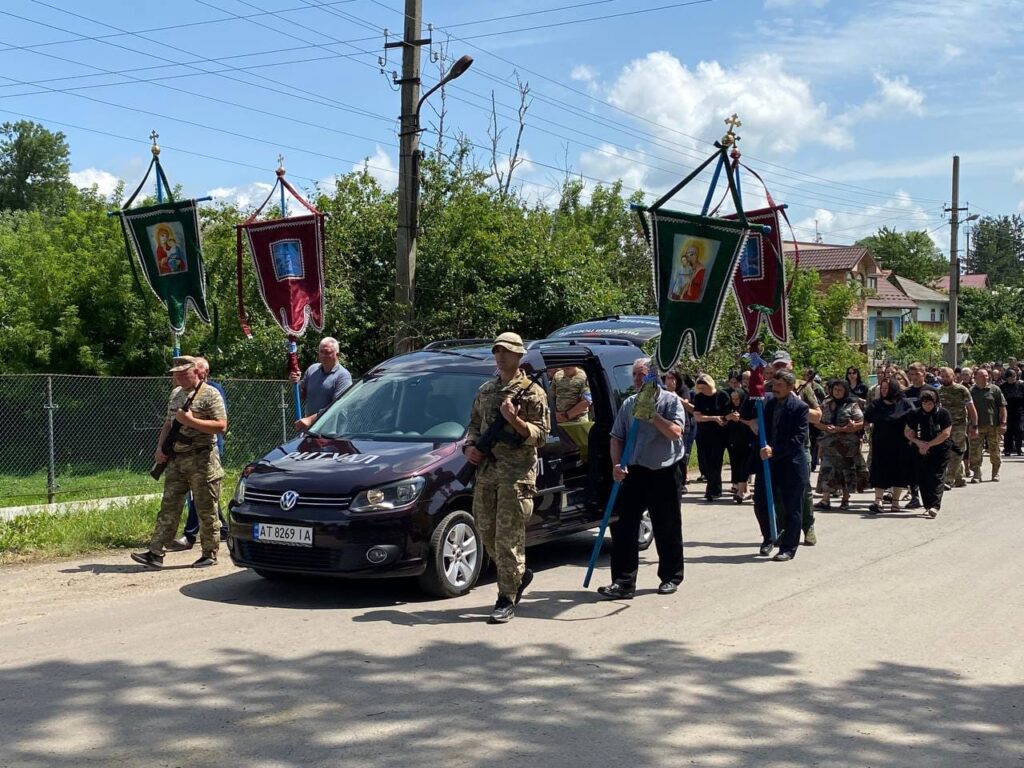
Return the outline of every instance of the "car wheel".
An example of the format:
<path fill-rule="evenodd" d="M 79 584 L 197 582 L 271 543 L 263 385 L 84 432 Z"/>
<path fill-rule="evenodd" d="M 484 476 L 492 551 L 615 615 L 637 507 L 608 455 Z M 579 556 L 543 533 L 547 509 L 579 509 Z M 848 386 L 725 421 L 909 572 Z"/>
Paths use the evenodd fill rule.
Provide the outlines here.
<path fill-rule="evenodd" d="M 649 512 L 645 510 L 641 518 L 638 542 L 638 547 L 639 551 L 644 551 L 648 549 L 653 542 L 653 527 L 650 519 Z"/>
<path fill-rule="evenodd" d="M 484 564 L 484 549 L 482 540 L 472 515 L 464 511 L 454 511 L 444 517 L 435 529 L 431 538 L 427 569 L 419 579 L 421 588 L 430 594 L 442 597 L 455 597 L 465 594 L 476 584 Z"/>

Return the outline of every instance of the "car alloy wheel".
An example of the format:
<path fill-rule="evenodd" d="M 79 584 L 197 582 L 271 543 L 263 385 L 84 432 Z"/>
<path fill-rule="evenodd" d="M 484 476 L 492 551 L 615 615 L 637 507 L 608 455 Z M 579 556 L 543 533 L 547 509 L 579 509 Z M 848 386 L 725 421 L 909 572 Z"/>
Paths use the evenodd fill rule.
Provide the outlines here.
<path fill-rule="evenodd" d="M 445 577 L 453 589 L 461 590 L 471 585 L 476 575 L 476 568 L 480 553 L 476 533 L 466 524 L 460 522 L 451 527 L 444 539 L 442 556 L 443 562 L 443 570 Z"/>

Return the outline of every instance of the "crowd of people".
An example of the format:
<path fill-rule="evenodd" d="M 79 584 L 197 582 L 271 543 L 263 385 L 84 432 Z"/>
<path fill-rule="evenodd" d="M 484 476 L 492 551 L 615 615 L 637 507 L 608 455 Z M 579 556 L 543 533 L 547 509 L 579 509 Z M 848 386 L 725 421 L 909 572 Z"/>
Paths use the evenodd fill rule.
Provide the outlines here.
<path fill-rule="evenodd" d="M 793 383 L 793 397 L 808 406 L 808 425 L 805 446 L 808 469 L 801 522 L 807 544 L 817 543 L 812 510 L 849 509 L 852 495 L 873 489 L 875 499 L 866 507 L 872 514 L 920 509 L 927 518 L 937 517 L 945 491 L 984 481 L 983 462 L 987 454 L 990 468 L 987 480 L 998 483 L 1002 456 L 1021 455 L 1024 430 L 1024 385 L 1020 363 L 1014 357 L 1005 363 L 986 363 L 977 367 L 928 367 L 915 361 L 904 369 L 888 363 L 878 366 L 875 385 L 869 387 L 857 367 L 848 368 L 845 377 L 823 382 L 814 369 L 806 369 Z M 664 377 L 664 386 L 676 395 L 691 417 L 684 438 L 687 446 L 695 442 L 705 501 L 712 502 L 723 496 L 723 463 L 728 455 L 731 500 L 739 504 L 749 499 L 748 486 L 763 458 L 758 453 L 758 430 L 747 385 L 750 371 L 732 373 L 722 388 L 705 372 L 693 379 L 675 370 Z M 781 371 L 793 372 L 789 354 L 779 351 L 771 358 L 766 375 L 766 395 L 771 395 Z M 820 499 L 814 504 L 809 473 L 819 469 L 815 489 Z M 682 466 L 684 492 L 688 489 L 686 465 Z"/>

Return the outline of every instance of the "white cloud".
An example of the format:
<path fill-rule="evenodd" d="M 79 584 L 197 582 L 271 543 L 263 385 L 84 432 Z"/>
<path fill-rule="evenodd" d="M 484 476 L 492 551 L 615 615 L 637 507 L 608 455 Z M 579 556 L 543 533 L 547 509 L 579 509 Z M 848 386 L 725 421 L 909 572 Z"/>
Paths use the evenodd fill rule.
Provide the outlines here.
<path fill-rule="evenodd" d="M 816 142 L 838 148 L 849 147 L 852 141 L 845 130 L 828 119 L 828 109 L 824 103 L 815 101 L 807 82 L 785 72 L 781 57 L 763 55 L 726 69 L 716 61 L 698 63 L 692 70 L 668 52 L 654 52 L 627 65 L 610 88 L 607 101 L 660 126 L 664 140 L 686 143 L 679 134 L 700 138 L 702 144 L 725 133 L 722 119 L 735 112 L 748 124 L 739 131 L 747 148 L 755 152 L 762 146 L 776 152 L 792 152 L 805 142 Z M 699 143 L 691 138 L 690 145 L 696 148 Z"/>
<path fill-rule="evenodd" d="M 351 170 L 357 172 L 365 170 L 376 179 L 379 185 L 386 190 L 390 190 L 398 186 L 398 171 L 397 164 L 385 150 L 378 145 L 373 155 L 368 157 L 362 162 L 353 165 Z M 320 182 L 321 186 L 333 187 L 334 183 L 334 177 L 330 177 Z"/>
<path fill-rule="evenodd" d="M 570 78 L 575 81 L 580 81 L 589 83 L 597 79 L 598 74 L 596 69 L 594 67 L 587 65 L 577 65 L 570 71 Z"/>
<path fill-rule="evenodd" d="M 946 62 L 952 61 L 960 58 L 964 52 L 963 48 L 960 47 L 951 43 L 945 43 L 943 50 L 943 57 Z"/>
<path fill-rule="evenodd" d="M 120 180 L 116 176 L 106 171 L 94 168 L 89 168 L 68 174 L 71 182 L 77 188 L 91 189 L 94 185 L 98 192 L 105 197 L 109 197 L 115 190 Z"/>
<path fill-rule="evenodd" d="M 206 194 L 214 199 L 213 203 L 229 203 L 244 209 L 258 206 L 263 203 L 274 186 L 264 182 L 253 182 L 243 186 L 220 187 L 209 190 Z"/>
<path fill-rule="evenodd" d="M 1016 169 L 1014 173 L 1013 179 L 1015 183 L 1024 184 L 1024 167 Z"/>
<path fill-rule="evenodd" d="M 920 117 L 924 115 L 924 93 L 910 85 L 909 78 L 904 75 L 891 78 L 881 73 L 875 73 L 874 80 L 878 87 L 877 93 L 863 104 L 848 111 L 838 118 L 843 124 L 848 125 L 867 119 L 898 117 L 907 114 Z"/>
<path fill-rule="evenodd" d="M 800 240 L 812 240 L 816 229 L 826 243 L 851 243 L 861 238 L 875 233 L 881 226 L 888 226 L 900 231 L 917 230 L 926 230 L 939 248 L 949 246 L 940 239 L 943 232 L 935 215 L 930 215 L 904 191 L 898 191 L 894 197 L 878 205 L 867 206 L 858 211 L 838 210 L 822 207 L 802 219 L 793 221 L 793 227 Z"/>

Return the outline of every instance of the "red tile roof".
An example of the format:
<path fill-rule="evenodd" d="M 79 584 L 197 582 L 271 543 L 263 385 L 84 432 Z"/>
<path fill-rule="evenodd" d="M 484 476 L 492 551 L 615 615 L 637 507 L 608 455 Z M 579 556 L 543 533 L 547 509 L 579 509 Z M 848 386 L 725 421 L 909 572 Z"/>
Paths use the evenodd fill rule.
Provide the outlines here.
<path fill-rule="evenodd" d="M 988 279 L 987 274 L 980 273 L 974 274 L 964 274 L 960 276 L 960 288 L 975 288 L 985 290 L 989 289 Z M 936 281 L 935 286 L 937 289 L 948 293 L 949 289 L 949 276 L 947 275 Z"/>
<path fill-rule="evenodd" d="M 849 271 L 854 270 L 864 257 L 870 255 L 866 248 L 858 246 L 847 246 L 812 243 L 802 243 L 784 242 L 784 250 L 786 255 L 793 256 L 799 245 L 799 263 L 801 268 L 811 268 L 820 272 L 825 271 Z"/>
<path fill-rule="evenodd" d="M 918 304 L 895 285 L 880 274 L 877 281 L 876 295 L 869 298 L 866 303 L 868 308 L 899 308 L 912 309 L 917 308 Z"/>

